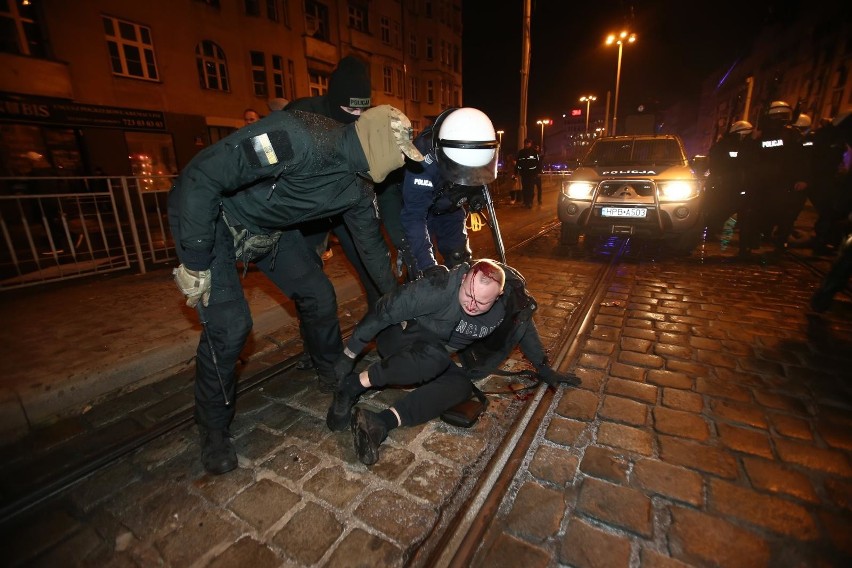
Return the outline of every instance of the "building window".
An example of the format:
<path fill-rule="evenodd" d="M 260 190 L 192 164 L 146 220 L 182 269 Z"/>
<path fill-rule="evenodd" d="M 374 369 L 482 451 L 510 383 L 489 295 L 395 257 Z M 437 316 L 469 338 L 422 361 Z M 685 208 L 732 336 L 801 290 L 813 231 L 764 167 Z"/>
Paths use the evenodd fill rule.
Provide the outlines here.
<path fill-rule="evenodd" d="M 310 96 L 316 96 L 325 95 L 328 90 L 328 76 L 316 71 L 309 71 L 309 80 Z"/>
<path fill-rule="evenodd" d="M 434 41 L 432 37 L 427 37 L 426 39 L 425 52 L 425 56 L 428 61 L 432 61 L 434 58 Z"/>
<path fill-rule="evenodd" d="M 278 4 L 278 0 L 266 0 L 267 16 L 269 20 L 276 22 L 280 21 L 280 16 Z"/>
<path fill-rule="evenodd" d="M 393 20 L 391 30 L 391 45 L 396 48 L 399 48 L 401 45 L 401 27 L 400 22 Z"/>
<path fill-rule="evenodd" d="M 386 45 L 390 45 L 390 22 L 388 18 L 383 15 L 380 19 L 380 32 L 381 42 Z"/>
<path fill-rule="evenodd" d="M 215 43 L 209 40 L 205 40 L 196 46 L 196 59 L 200 85 L 202 89 L 218 90 L 227 92 L 230 91 L 228 76 L 227 64 L 223 50 Z"/>
<path fill-rule="evenodd" d="M 424 7 L 424 14 L 426 17 L 431 19 L 433 16 L 433 11 L 432 0 L 424 0 L 423 9 Z"/>
<path fill-rule="evenodd" d="M 196 1 L 205 4 L 214 8 L 220 8 L 220 0 L 194 0 Z"/>
<path fill-rule="evenodd" d="M 305 10 L 305 15 L 306 31 L 308 35 L 314 38 L 325 41 L 329 41 L 329 19 L 327 6 L 315 0 L 305 0 L 304 6 Z"/>
<path fill-rule="evenodd" d="M 434 80 L 427 80 L 426 85 L 426 100 L 427 104 L 434 104 L 435 100 L 434 95 Z"/>
<path fill-rule="evenodd" d="M 150 28 L 104 15 L 102 19 L 113 73 L 122 76 L 152 80 L 159 80 Z"/>
<path fill-rule="evenodd" d="M 288 58 L 288 79 L 290 87 L 289 91 L 292 96 L 292 98 L 296 98 L 295 73 L 295 68 L 294 61 Z"/>
<path fill-rule="evenodd" d="M 349 27 L 357 31 L 368 33 L 368 13 L 366 7 L 355 3 L 350 3 L 348 6 L 348 17 Z"/>
<path fill-rule="evenodd" d="M 419 95 L 419 79 L 414 76 L 410 76 L 410 99 L 415 102 L 420 100 Z"/>
<path fill-rule="evenodd" d="M 263 52 L 251 51 L 250 55 L 253 89 L 255 96 L 264 97 L 268 97 L 268 85 L 266 72 L 265 55 Z"/>
<path fill-rule="evenodd" d="M 415 33 L 411 33 L 409 37 L 409 53 L 411 57 L 415 58 L 418 56 L 417 41 L 417 37 Z"/>
<path fill-rule="evenodd" d="M 244 0 L 244 3 L 246 15 L 256 17 L 260 17 L 260 0 Z"/>
<path fill-rule="evenodd" d="M 383 68 L 383 89 L 386 94 L 393 94 L 393 69 L 389 66 L 385 65 Z"/>
<path fill-rule="evenodd" d="M 275 98 L 287 98 L 285 92 L 283 57 L 279 55 L 271 55 L 272 67 L 272 76 L 273 94 Z"/>
<path fill-rule="evenodd" d="M 19 0 L 3 0 L 0 4 L 0 52 L 47 58 L 47 46 L 43 39 L 40 26 L 38 22 L 36 9 L 33 2 L 24 3 Z"/>

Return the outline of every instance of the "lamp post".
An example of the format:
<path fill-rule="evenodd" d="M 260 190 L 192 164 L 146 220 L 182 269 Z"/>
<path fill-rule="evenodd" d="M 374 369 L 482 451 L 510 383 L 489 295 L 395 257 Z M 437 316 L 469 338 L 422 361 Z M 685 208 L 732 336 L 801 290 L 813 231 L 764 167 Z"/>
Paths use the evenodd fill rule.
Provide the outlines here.
<path fill-rule="evenodd" d="M 626 43 L 634 43 L 636 40 L 636 35 L 627 31 L 621 31 L 618 35 L 610 34 L 606 40 L 606 45 L 610 45 L 614 43 L 618 44 L 618 56 L 615 93 L 614 102 L 612 126 L 612 135 L 616 136 L 617 120 L 617 113 L 619 93 L 623 45 Z"/>
<path fill-rule="evenodd" d="M 590 103 L 598 99 L 593 95 L 588 95 L 580 98 L 579 101 L 581 102 L 585 102 L 587 108 L 586 113 L 586 117 L 585 132 L 588 137 L 589 130 L 589 121 Z"/>
<path fill-rule="evenodd" d="M 536 124 L 541 126 L 541 153 L 543 154 L 545 153 L 544 134 L 544 130 L 545 126 L 553 124 L 551 119 L 541 119 L 536 122 Z"/>
<path fill-rule="evenodd" d="M 504 133 L 504 130 L 497 130 L 496 133 L 497 134 L 499 139 L 498 142 L 498 163 L 499 161 L 502 165 L 502 151 L 503 153 L 502 144 L 502 137 Z"/>

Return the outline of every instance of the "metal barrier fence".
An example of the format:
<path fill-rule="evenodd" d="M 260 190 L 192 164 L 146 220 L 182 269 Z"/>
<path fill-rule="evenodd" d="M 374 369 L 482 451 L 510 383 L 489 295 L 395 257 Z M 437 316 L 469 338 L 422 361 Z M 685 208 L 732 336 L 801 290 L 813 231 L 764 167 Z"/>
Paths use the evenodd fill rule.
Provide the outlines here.
<path fill-rule="evenodd" d="M 148 265 L 170 262 L 177 259 L 168 226 L 166 202 L 172 176 L 120 177 L 91 177 L 0 177 L 0 230 L 2 234 L 2 247 L 0 251 L 0 291 L 88 276 L 93 274 L 132 269 L 144 274 Z"/>

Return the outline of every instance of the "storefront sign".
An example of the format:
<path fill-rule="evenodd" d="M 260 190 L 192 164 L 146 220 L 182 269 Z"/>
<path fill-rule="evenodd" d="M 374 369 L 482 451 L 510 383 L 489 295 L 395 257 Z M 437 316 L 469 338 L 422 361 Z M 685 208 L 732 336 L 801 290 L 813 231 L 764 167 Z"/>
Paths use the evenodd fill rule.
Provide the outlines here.
<path fill-rule="evenodd" d="M 35 100 L 13 98 L 0 95 L 0 120 L 70 126 L 85 126 L 147 131 L 166 131 L 165 118 L 164 113 L 157 111 L 61 102 L 47 102 Z"/>

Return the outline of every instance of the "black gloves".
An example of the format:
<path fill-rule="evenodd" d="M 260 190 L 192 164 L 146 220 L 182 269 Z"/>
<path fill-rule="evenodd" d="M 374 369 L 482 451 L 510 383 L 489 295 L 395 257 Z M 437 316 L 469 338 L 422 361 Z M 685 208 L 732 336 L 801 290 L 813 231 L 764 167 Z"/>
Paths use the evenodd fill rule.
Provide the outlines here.
<path fill-rule="evenodd" d="M 554 389 L 558 389 L 561 384 L 572 386 L 577 386 L 581 384 L 580 379 L 575 375 L 571 373 L 560 373 L 548 366 L 542 366 L 537 369 L 537 374 L 539 379 L 547 384 Z"/>
<path fill-rule="evenodd" d="M 354 370 L 355 362 L 355 358 L 347 356 L 346 349 L 344 352 L 339 355 L 333 366 L 333 372 L 338 384 Z"/>
<path fill-rule="evenodd" d="M 421 277 L 434 283 L 438 282 L 442 278 L 446 277 L 449 273 L 449 269 L 445 266 L 441 264 L 437 264 L 426 268 L 421 271 Z"/>

